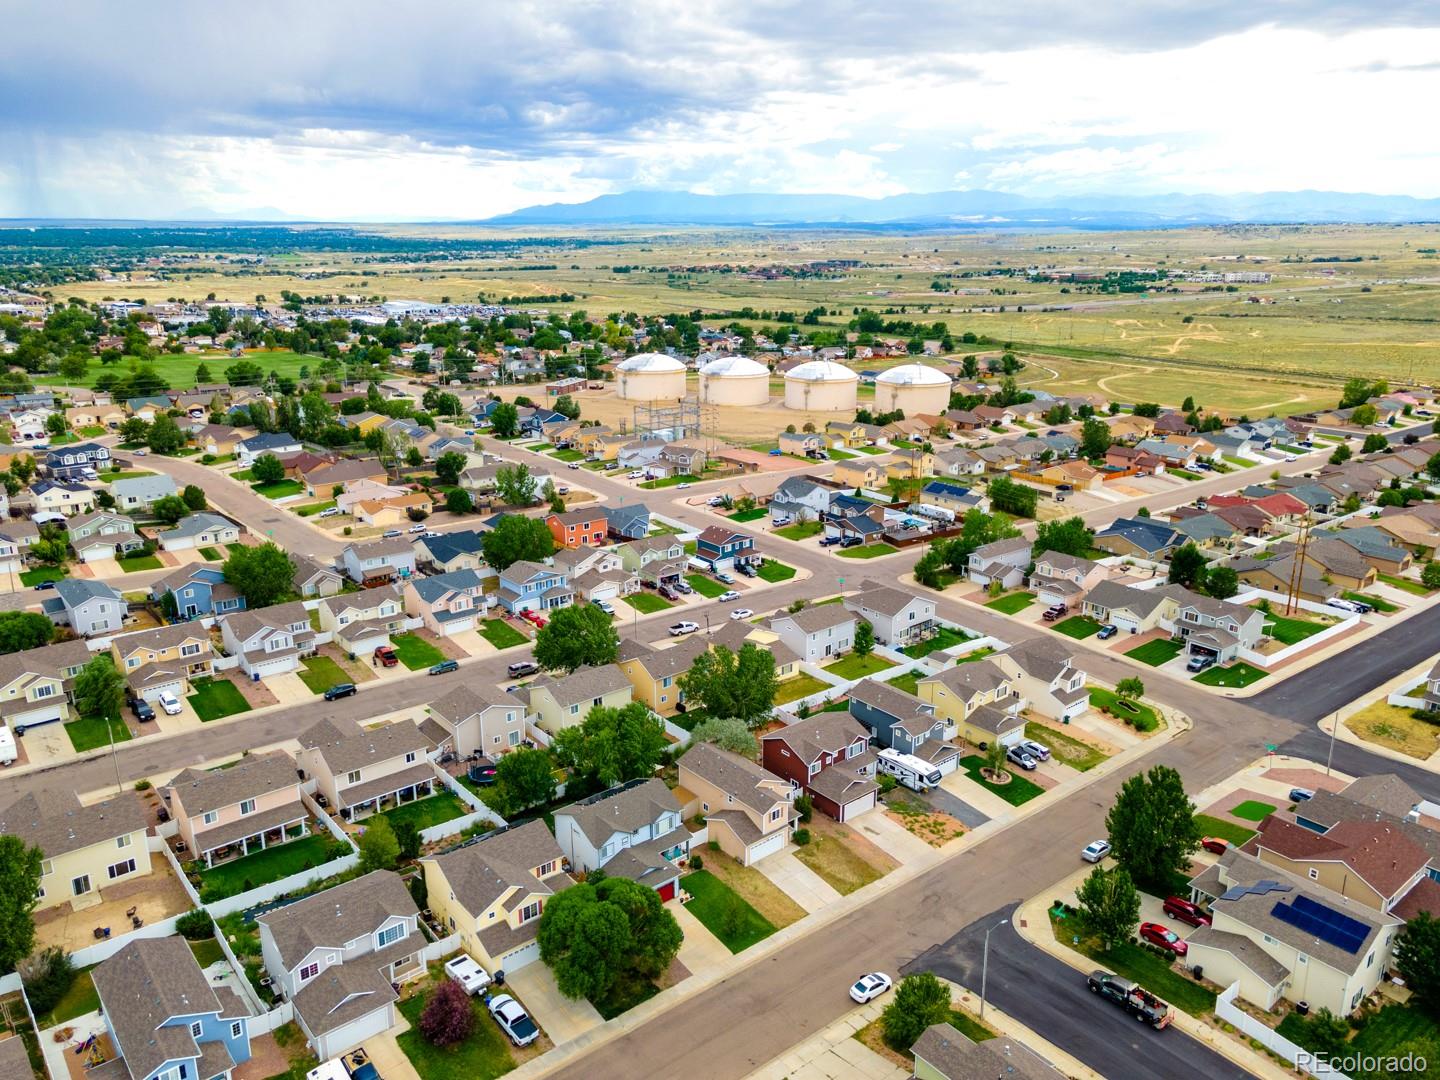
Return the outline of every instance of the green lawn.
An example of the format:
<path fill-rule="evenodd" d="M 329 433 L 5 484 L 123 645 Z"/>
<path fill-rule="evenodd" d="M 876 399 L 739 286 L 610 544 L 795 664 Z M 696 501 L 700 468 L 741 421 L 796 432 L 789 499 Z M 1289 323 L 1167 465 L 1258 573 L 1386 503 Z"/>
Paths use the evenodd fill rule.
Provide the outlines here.
<path fill-rule="evenodd" d="M 329 834 L 313 833 L 307 836 L 265 849 L 201 872 L 199 889 L 202 902 L 209 903 L 262 886 L 327 862 L 339 846 Z"/>
<path fill-rule="evenodd" d="M 782 705 L 825 690 L 834 690 L 832 685 L 806 673 L 802 673 L 792 678 L 779 683 L 774 699 L 774 705 Z"/>
<path fill-rule="evenodd" d="M 478 997 L 468 998 L 474 1017 L 472 1034 L 463 1042 L 442 1048 L 432 1045 L 419 1031 L 419 1020 L 427 1000 L 426 996 L 416 995 L 399 1003 L 399 1010 L 410 1024 L 410 1029 L 399 1035 L 396 1041 L 418 1074 L 426 1080 L 492 1080 L 514 1069 L 515 1065 L 508 1042 L 498 1026 L 489 1016 Z"/>
<path fill-rule="evenodd" d="M 49 1014 L 36 1017 L 40 1029 L 46 1029 L 95 1011 L 99 1010 L 99 998 L 91 977 L 93 967 L 77 970 L 74 980 L 69 988 Z"/>
<path fill-rule="evenodd" d="M 966 1012 L 952 1008 L 948 1022 L 973 1042 L 981 1042 L 997 1037 L 997 1033 Z"/>
<path fill-rule="evenodd" d="M 1423 1039 L 1435 1040 L 1436 1034 L 1436 1020 L 1415 1004 L 1400 1005 L 1391 1003 L 1384 1006 L 1378 1013 L 1371 1016 L 1363 1028 L 1355 1035 L 1350 1044 L 1351 1051 L 1367 1056 L 1387 1057 L 1396 1055 L 1407 1044 Z"/>
<path fill-rule="evenodd" d="M 728 589 L 725 585 L 705 575 L 692 573 L 686 575 L 686 581 L 695 591 L 706 598 L 713 599 L 723 594 Z"/>
<path fill-rule="evenodd" d="M 318 655 L 304 659 L 300 669 L 297 673 L 302 682 L 315 694 L 323 694 L 326 690 L 335 685 L 352 681 L 349 675 L 330 657 Z"/>
<path fill-rule="evenodd" d="M 301 367 L 314 366 L 320 358 L 314 355 L 303 355 L 284 349 L 250 349 L 240 358 L 233 358 L 225 351 L 191 354 L 158 353 L 145 362 L 174 389 L 184 389 L 197 385 L 196 371 L 203 362 L 218 382 L 223 379 L 225 369 L 242 359 L 259 364 L 267 373 L 273 370 L 282 376 L 298 378 Z M 103 373 L 111 371 L 109 366 L 93 363 L 81 379 L 70 379 L 56 372 L 40 372 L 31 377 L 34 383 L 93 387 L 95 380 Z"/>
<path fill-rule="evenodd" d="M 102 473 L 102 481 L 106 483 L 152 475 L 154 475 L 148 470 L 143 470 L 134 469 L 130 470 L 118 470 Z"/>
<path fill-rule="evenodd" d="M 1027 592 L 1015 592 L 985 603 L 984 607 L 1009 615 L 1015 614 L 1029 606 L 1035 602 L 1035 596 Z"/>
<path fill-rule="evenodd" d="M 1418 596 L 1429 596 L 1432 590 L 1415 581 L 1394 575 L 1386 574 L 1379 574 L 1378 579 L 1393 587 Z"/>
<path fill-rule="evenodd" d="M 796 569 L 771 558 L 767 558 L 765 562 L 756 568 L 759 578 L 771 583 L 776 583 L 794 578 Z"/>
<path fill-rule="evenodd" d="M 164 565 L 156 556 L 152 555 L 137 554 L 132 556 L 120 557 L 115 560 L 117 564 L 123 572 L 128 573 L 148 570 L 161 569 Z"/>
<path fill-rule="evenodd" d="M 768 515 L 768 509 L 761 507 L 753 507 L 747 510 L 737 511 L 730 515 L 731 519 L 738 522 L 749 522 L 761 519 Z"/>
<path fill-rule="evenodd" d="M 215 547 L 204 547 L 198 550 L 205 561 L 222 561 L 226 558 Z"/>
<path fill-rule="evenodd" d="M 972 639 L 970 635 L 951 627 L 939 627 L 933 637 L 905 647 L 899 651 L 905 655 L 918 660 L 935 652 L 950 648 Z"/>
<path fill-rule="evenodd" d="M 882 543 L 867 544 L 841 548 L 838 553 L 840 558 L 867 560 L 880 557 L 898 552 L 900 549 L 890 544 L 881 542 Z"/>
<path fill-rule="evenodd" d="M 1256 800 L 1246 800 L 1233 808 L 1228 812 L 1233 816 L 1249 821 L 1259 822 L 1278 808 L 1274 805 Z"/>
<path fill-rule="evenodd" d="M 774 530 L 774 535 L 780 536 L 793 541 L 801 541 L 819 534 L 823 531 L 823 525 L 817 521 L 802 521 Z"/>
<path fill-rule="evenodd" d="M 302 517 L 312 517 L 327 509 L 334 508 L 336 504 L 335 500 L 331 500 L 298 506 L 292 507 L 295 513 Z"/>
<path fill-rule="evenodd" d="M 198 941 L 190 941 L 190 948 L 198 964 L 203 968 L 226 959 L 219 942 L 212 938 L 208 938 Z"/>
<path fill-rule="evenodd" d="M 985 658 L 993 654 L 996 650 L 991 646 L 986 645 L 980 648 L 971 650 L 956 657 L 955 662 L 957 665 L 965 663 L 974 662 Z"/>
<path fill-rule="evenodd" d="M 891 661 L 872 653 L 863 657 L 853 653 L 843 658 L 825 666 L 825 670 L 839 677 L 851 680 L 859 679 L 894 666 Z"/>
<path fill-rule="evenodd" d="M 525 644 L 530 639 L 503 620 L 497 618 L 483 621 L 478 631 L 481 636 L 496 648 L 502 650 Z"/>
<path fill-rule="evenodd" d="M 665 610 L 673 606 L 672 604 L 656 594 L 641 591 L 626 597 L 622 597 L 623 601 L 641 613 L 647 614 Z"/>
<path fill-rule="evenodd" d="M 1193 681 L 1210 686 L 1244 688 L 1266 677 L 1268 673 L 1247 663 L 1237 661 L 1226 667 L 1211 667 L 1195 677 Z"/>
<path fill-rule="evenodd" d="M 1224 454 L 1222 456 L 1225 461 L 1239 468 L 1248 468 L 1257 463 L 1252 461 L 1232 455 Z"/>
<path fill-rule="evenodd" d="M 1149 706 L 1138 702 L 1129 702 L 1130 708 L 1121 706 L 1119 697 L 1113 692 L 1097 686 L 1089 686 L 1091 705 L 1097 709 L 1106 710 L 1118 718 L 1129 721 L 1140 731 L 1145 732 L 1156 730 L 1159 726 L 1159 717 Z"/>
<path fill-rule="evenodd" d="M 918 696 L 918 682 L 923 674 L 918 670 L 913 669 L 885 681 L 888 684 L 914 696 Z"/>
<path fill-rule="evenodd" d="M 303 484 L 296 480 L 290 479 L 284 479 L 273 483 L 254 483 L 250 485 L 253 491 L 262 496 L 271 500 L 300 494 L 305 490 Z"/>
<path fill-rule="evenodd" d="M 1266 630 L 1274 639 L 1288 646 L 1297 643 L 1327 628 L 1327 625 L 1307 620 L 1282 616 L 1271 613 L 1265 616 Z"/>
<path fill-rule="evenodd" d="M 1342 595 L 1346 599 L 1356 602 L 1364 603 L 1383 613 L 1390 613 L 1400 610 L 1398 606 L 1387 600 L 1371 594 L 1366 594 L 1354 591 L 1345 591 Z"/>
<path fill-rule="evenodd" d="M 1056 623 L 1051 627 L 1056 632 L 1071 638 L 1079 640 L 1087 638 L 1097 633 L 1101 628 L 1103 624 L 1087 616 L 1076 615 Z"/>
<path fill-rule="evenodd" d="M 113 732 L 113 741 L 118 743 L 130 740 L 132 736 L 123 720 L 116 718 L 110 721 L 108 727 L 104 717 L 86 717 L 63 724 L 75 750 L 81 752 L 101 747 L 109 747 Z"/>
<path fill-rule="evenodd" d="M 686 906 L 691 913 L 733 953 L 738 953 L 776 932 L 776 927 L 732 889 L 709 872 L 702 869 L 686 875 L 681 881 L 681 887 L 692 894 L 692 899 Z"/>
<path fill-rule="evenodd" d="M 1019 774 L 1018 769 L 1006 768 L 1012 778 L 1008 784 L 995 785 L 981 777 L 980 769 L 986 765 L 984 759 L 976 754 L 961 758 L 960 766 L 971 779 L 1012 805 L 1019 806 L 1042 794 L 1044 790 Z"/>
<path fill-rule="evenodd" d="M 1165 639 L 1155 639 L 1125 652 L 1126 656 L 1153 667 L 1161 666 L 1178 656 L 1184 647 L 1182 642 Z"/>
<path fill-rule="evenodd" d="M 23 585 L 30 587 L 49 581 L 58 581 L 68 576 L 65 567 L 40 567 L 20 573 L 20 580 Z"/>
<path fill-rule="evenodd" d="M 206 722 L 249 711 L 251 707 L 236 686 L 228 680 L 208 677 L 197 677 L 191 681 L 192 693 L 188 699 L 201 721 Z"/>
<path fill-rule="evenodd" d="M 1092 746 L 1052 727 L 1032 721 L 1026 724 L 1024 737 L 1047 746 L 1051 749 L 1053 758 L 1082 772 L 1093 768 L 1108 759 L 1108 755 Z"/>
<path fill-rule="evenodd" d="M 1051 914 L 1057 939 L 1119 975 L 1138 983 L 1176 1008 L 1197 1017 L 1213 1011 L 1215 1004 L 1215 995 L 1150 950 L 1126 941 L 1108 951 L 1101 948 L 1099 940 L 1089 935 L 1080 915 L 1058 920 Z"/>
<path fill-rule="evenodd" d="M 444 660 L 445 656 L 437 647 L 414 633 L 404 633 L 392 636 L 391 642 L 402 664 L 409 670 L 427 669 Z"/>
<path fill-rule="evenodd" d="M 246 545 L 240 542 L 234 542 L 225 544 L 226 549 L 232 554 L 243 549 Z"/>
<path fill-rule="evenodd" d="M 600 998 L 590 999 L 596 1010 L 604 1020 L 611 1020 L 647 1000 L 659 992 L 659 987 L 654 983 L 631 972 L 624 972 L 617 977 L 608 994 Z"/>
<path fill-rule="evenodd" d="M 553 450 L 550 455 L 557 460 L 564 462 L 572 462 L 584 460 L 583 452 L 570 448 Z"/>
<path fill-rule="evenodd" d="M 889 452 L 889 448 L 885 448 L 863 445 L 848 447 L 847 449 L 856 453 L 874 456 L 884 454 Z"/>
<path fill-rule="evenodd" d="M 1194 819 L 1202 835 L 1217 837 L 1229 841 L 1232 845 L 1240 846 L 1256 835 L 1256 830 L 1249 829 L 1224 819 L 1198 813 Z"/>
<path fill-rule="evenodd" d="M 1202 474 L 1185 469 L 1172 467 L 1166 469 L 1167 474 L 1172 475 L 1176 475 L 1188 480 L 1197 481 L 1203 478 Z"/>
<path fill-rule="evenodd" d="M 670 487 L 685 483 L 695 483 L 700 479 L 690 474 L 680 474 L 673 476 L 641 482 L 637 486 L 643 489 L 651 490 Z"/>
<path fill-rule="evenodd" d="M 403 821 L 412 821 L 422 830 L 464 815 L 470 811 L 459 797 L 448 789 L 437 794 L 402 804 L 387 810 L 382 814 L 394 828 Z"/>
<path fill-rule="evenodd" d="M 848 450 L 832 449 L 826 451 L 832 460 L 849 460 L 853 459 L 858 455 Z"/>

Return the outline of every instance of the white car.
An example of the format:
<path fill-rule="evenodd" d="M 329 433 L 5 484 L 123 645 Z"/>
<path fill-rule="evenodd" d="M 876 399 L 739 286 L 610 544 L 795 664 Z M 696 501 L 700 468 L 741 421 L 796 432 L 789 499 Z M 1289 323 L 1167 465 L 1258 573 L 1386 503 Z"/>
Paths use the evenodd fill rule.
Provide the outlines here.
<path fill-rule="evenodd" d="M 891 989 L 892 981 L 889 976 L 881 972 L 875 972 L 864 975 L 850 987 L 849 994 L 854 1001 L 860 1004 L 866 1004 Z"/>
<path fill-rule="evenodd" d="M 1082 859 L 1089 863 L 1098 863 L 1110 853 L 1111 845 L 1108 840 L 1103 839 L 1092 842 L 1082 850 Z"/>
<path fill-rule="evenodd" d="M 572 470 L 577 470 L 581 468 L 581 464 L 578 462 L 569 462 L 566 467 Z"/>
<path fill-rule="evenodd" d="M 697 623 L 690 621 L 682 621 L 672 625 L 668 629 L 669 636 L 681 636 L 692 633 L 697 632 L 700 628 Z"/>
<path fill-rule="evenodd" d="M 338 507 L 329 507 L 319 512 L 318 517 L 321 518 L 326 518 L 334 516 L 338 516 L 341 512 Z"/>
<path fill-rule="evenodd" d="M 168 715 L 179 715 L 182 711 L 182 707 L 180 702 L 176 696 L 170 691 L 162 691 L 158 697 L 158 701 L 164 712 Z"/>
<path fill-rule="evenodd" d="M 740 598 L 741 594 L 737 591 L 733 590 L 727 590 L 721 594 L 717 599 L 721 602 L 727 602 Z"/>
<path fill-rule="evenodd" d="M 463 987 L 467 994 L 474 995 L 491 983 L 491 976 L 471 957 L 463 953 L 445 963 L 444 968 L 447 974 Z"/>
<path fill-rule="evenodd" d="M 427 532 L 427 527 L 422 523 L 418 523 L 409 527 L 408 532 L 412 534 Z"/>
<path fill-rule="evenodd" d="M 752 609 L 744 608 L 739 608 L 730 612 L 730 619 L 738 621 L 751 617 L 754 613 Z"/>
<path fill-rule="evenodd" d="M 595 606 L 607 614 L 613 615 L 615 612 L 615 608 L 608 601 L 602 600 L 595 601 Z"/>
<path fill-rule="evenodd" d="M 491 999 L 488 1006 L 489 1011 L 496 1022 L 517 1047 L 523 1047 L 533 1042 L 538 1038 L 539 1030 L 520 1004 L 508 994 L 501 994 Z"/>
<path fill-rule="evenodd" d="M 1292 463 L 1298 460 L 1296 454 L 1286 454 L 1285 458 L 1284 460 L 1288 463 Z"/>
<path fill-rule="evenodd" d="M 677 491 L 678 490 L 690 488 L 691 484 L 687 482 L 676 484 Z"/>
<path fill-rule="evenodd" d="M 644 470 L 634 470 L 627 474 L 627 479 L 645 479 L 647 475 Z"/>

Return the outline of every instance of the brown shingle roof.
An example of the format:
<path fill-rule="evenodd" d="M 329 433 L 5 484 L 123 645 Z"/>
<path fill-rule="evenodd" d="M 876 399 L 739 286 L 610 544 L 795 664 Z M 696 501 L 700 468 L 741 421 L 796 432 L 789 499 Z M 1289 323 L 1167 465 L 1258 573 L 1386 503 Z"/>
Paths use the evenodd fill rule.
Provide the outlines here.
<path fill-rule="evenodd" d="M 443 872 L 458 902 L 473 916 L 477 916 L 513 888 L 526 894 L 535 893 L 550 895 L 556 890 L 534 874 L 534 870 L 552 861 L 558 866 L 564 854 L 541 819 L 537 819 L 462 848 L 436 856 L 432 860 Z"/>
<path fill-rule="evenodd" d="M 75 793 L 47 790 L 37 793 L 27 793 L 0 810 L 0 833 L 16 835 L 28 844 L 39 847 L 46 857 L 50 859 L 147 828 L 146 819 L 138 798 L 129 792 L 96 804 L 82 805 Z"/>
<path fill-rule="evenodd" d="M 174 777 L 168 786 L 179 794 L 187 812 L 194 817 L 208 810 L 224 808 L 246 799 L 255 798 L 277 790 L 297 787 L 299 782 L 295 763 L 289 754 L 279 750 L 249 757 L 227 768 L 212 770 L 185 769 Z"/>

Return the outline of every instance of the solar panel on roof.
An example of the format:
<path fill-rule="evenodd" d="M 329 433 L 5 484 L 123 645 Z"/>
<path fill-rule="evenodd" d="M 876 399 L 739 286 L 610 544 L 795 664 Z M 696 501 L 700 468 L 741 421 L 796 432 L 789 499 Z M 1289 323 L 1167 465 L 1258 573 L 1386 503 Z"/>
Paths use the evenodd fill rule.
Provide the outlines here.
<path fill-rule="evenodd" d="M 1287 892 L 1291 889 L 1290 885 L 1267 879 L 1262 879 L 1252 884 L 1232 886 L 1220 899 L 1225 900 L 1235 900 L 1247 895 L 1266 895 L 1271 892 Z"/>
<path fill-rule="evenodd" d="M 1279 900 L 1272 908 L 1272 916 L 1322 941 L 1353 954 L 1358 952 L 1369 933 L 1369 927 L 1364 923 L 1336 911 L 1301 894 L 1289 904 Z"/>

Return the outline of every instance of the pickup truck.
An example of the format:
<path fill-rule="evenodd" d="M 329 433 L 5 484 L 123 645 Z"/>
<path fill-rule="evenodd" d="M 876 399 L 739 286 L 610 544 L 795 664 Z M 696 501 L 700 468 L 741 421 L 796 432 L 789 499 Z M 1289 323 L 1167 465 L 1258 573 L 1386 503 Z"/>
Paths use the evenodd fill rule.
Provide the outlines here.
<path fill-rule="evenodd" d="M 1049 622 L 1056 621 L 1068 613 L 1068 606 L 1062 603 L 1053 606 L 1045 610 L 1042 616 L 1043 620 Z"/>
<path fill-rule="evenodd" d="M 684 621 L 671 625 L 668 629 L 669 636 L 681 636 L 687 634 L 693 633 L 699 630 L 698 624 L 690 621 Z"/>
<path fill-rule="evenodd" d="M 1122 1007 L 1139 1021 L 1160 1030 L 1169 1025 L 1174 1017 L 1169 1005 L 1129 980 L 1102 970 L 1096 970 L 1087 977 L 1087 984 L 1090 991 Z"/>
<path fill-rule="evenodd" d="M 492 980 L 488 973 L 471 957 L 463 953 L 445 963 L 444 968 L 448 976 L 460 984 L 467 994 L 474 995 L 489 985 Z"/>
<path fill-rule="evenodd" d="M 393 647 L 381 645 L 375 648 L 373 654 L 373 660 L 387 668 L 391 668 L 398 665 L 399 659 Z"/>

